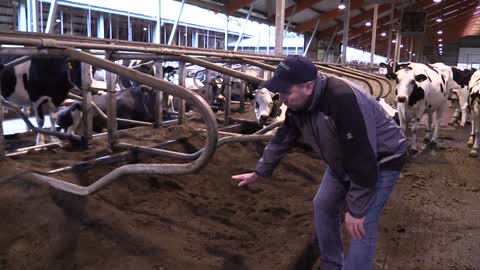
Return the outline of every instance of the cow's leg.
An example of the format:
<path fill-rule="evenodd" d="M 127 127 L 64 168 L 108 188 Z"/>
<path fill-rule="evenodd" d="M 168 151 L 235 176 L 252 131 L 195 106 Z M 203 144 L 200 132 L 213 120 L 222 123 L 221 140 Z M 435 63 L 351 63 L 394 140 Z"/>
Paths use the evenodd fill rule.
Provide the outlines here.
<path fill-rule="evenodd" d="M 23 106 L 21 109 L 22 112 L 28 117 L 30 117 L 30 106 Z M 31 128 L 26 124 L 25 123 L 27 133 L 29 131 L 31 131 Z"/>
<path fill-rule="evenodd" d="M 425 132 L 424 143 L 429 143 L 432 137 L 431 130 L 432 124 L 432 120 L 433 112 L 428 112 L 427 115 L 427 124 Z M 421 118 L 418 116 L 416 116 L 416 120 Z"/>
<path fill-rule="evenodd" d="M 472 110 L 472 118 L 473 122 L 472 126 L 476 126 L 474 128 L 474 140 L 472 148 L 470 154 L 471 157 L 477 157 L 478 155 L 478 148 L 480 132 L 480 101 L 475 101 Z"/>
<path fill-rule="evenodd" d="M 418 127 L 419 122 L 419 118 L 418 117 L 414 117 L 413 124 L 411 128 L 411 150 L 412 154 L 418 153 L 417 152 L 416 136 L 416 132 Z"/>
<path fill-rule="evenodd" d="M 36 119 L 38 129 L 39 128 L 43 128 L 44 122 L 43 104 L 41 103 L 39 104 L 35 104 L 31 107 L 33 107 Z M 37 133 L 36 140 L 36 145 L 45 144 L 45 138 L 43 134 L 39 133 Z"/>
<path fill-rule="evenodd" d="M 471 131 L 467 144 L 470 147 L 472 147 L 474 143 L 475 137 L 475 126 L 479 124 L 475 119 L 474 114 L 473 107 L 471 110 L 472 120 Z"/>
<path fill-rule="evenodd" d="M 49 112 L 50 118 L 50 125 L 51 123 L 50 130 L 53 132 L 57 131 L 56 130 L 57 117 L 56 110 L 57 109 L 55 105 L 50 101 L 48 102 L 47 103 L 47 107 Z M 56 138 L 52 138 L 51 136 L 47 136 L 49 142 L 57 140 Z"/>
<path fill-rule="evenodd" d="M 436 111 L 435 116 L 434 130 L 433 135 L 430 142 L 432 144 L 436 144 L 438 140 L 438 135 L 440 122 L 443 112 L 441 109 Z"/>
<path fill-rule="evenodd" d="M 82 113 L 81 109 L 75 109 L 70 112 L 72 117 L 72 120 L 73 124 L 69 127 L 68 128 L 66 132 L 67 134 L 74 135 L 78 127 L 81 122 L 82 118 Z"/>

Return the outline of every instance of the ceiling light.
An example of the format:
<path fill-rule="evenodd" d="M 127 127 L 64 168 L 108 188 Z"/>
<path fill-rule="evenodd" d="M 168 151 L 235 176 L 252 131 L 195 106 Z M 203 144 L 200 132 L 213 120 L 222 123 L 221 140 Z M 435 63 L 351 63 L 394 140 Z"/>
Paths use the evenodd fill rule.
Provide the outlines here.
<path fill-rule="evenodd" d="M 392 43 L 396 43 L 396 40 L 392 40 Z"/>
<path fill-rule="evenodd" d="M 433 2 L 438 3 L 439 3 L 443 0 L 433 0 Z"/>
<path fill-rule="evenodd" d="M 403 48 L 403 44 L 402 45 L 401 43 L 400 48 Z"/>
<path fill-rule="evenodd" d="M 439 47 L 443 47 L 443 43 L 442 45 L 440 42 Z"/>
<path fill-rule="evenodd" d="M 341 0 L 339 5 L 338 6 L 339 9 L 342 10 L 346 8 L 346 7 L 343 0 Z"/>
<path fill-rule="evenodd" d="M 441 30 L 437 31 L 437 34 L 443 34 L 443 32 L 444 31 Z"/>
<path fill-rule="evenodd" d="M 437 24 L 438 23 L 441 23 L 442 21 L 442 19 L 440 17 L 436 19 Z"/>
<path fill-rule="evenodd" d="M 143 31 L 147 31 L 147 27 L 145 27 L 144 26 Z"/>
<path fill-rule="evenodd" d="M 383 37 L 384 37 L 388 34 L 386 32 L 382 32 L 381 35 Z"/>
<path fill-rule="evenodd" d="M 444 40 L 440 38 L 440 39 L 437 40 L 440 42 L 442 42 Z"/>
<path fill-rule="evenodd" d="M 367 21 L 365 24 L 365 26 L 370 27 L 372 25 L 370 21 Z"/>
<path fill-rule="evenodd" d="M 55 21 L 58 23 L 61 22 L 61 21 L 58 17 Z"/>
<path fill-rule="evenodd" d="M 412 56 L 415 56 L 415 53 L 413 53 Z"/>

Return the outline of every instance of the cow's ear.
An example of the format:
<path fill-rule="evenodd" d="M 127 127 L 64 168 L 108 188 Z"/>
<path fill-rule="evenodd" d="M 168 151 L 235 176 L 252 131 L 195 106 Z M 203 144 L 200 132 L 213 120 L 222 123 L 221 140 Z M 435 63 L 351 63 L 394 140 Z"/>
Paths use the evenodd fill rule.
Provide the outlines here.
<path fill-rule="evenodd" d="M 278 101 L 280 97 L 279 93 L 275 93 L 272 97 L 273 102 L 274 101 Z"/>
<path fill-rule="evenodd" d="M 389 65 L 385 63 L 380 63 L 379 66 L 383 68 L 385 68 L 389 67 Z"/>
<path fill-rule="evenodd" d="M 426 80 L 427 80 L 427 76 L 424 74 L 417 74 L 419 75 L 415 75 L 414 79 L 416 79 L 414 80 L 418 82 L 422 82 Z"/>

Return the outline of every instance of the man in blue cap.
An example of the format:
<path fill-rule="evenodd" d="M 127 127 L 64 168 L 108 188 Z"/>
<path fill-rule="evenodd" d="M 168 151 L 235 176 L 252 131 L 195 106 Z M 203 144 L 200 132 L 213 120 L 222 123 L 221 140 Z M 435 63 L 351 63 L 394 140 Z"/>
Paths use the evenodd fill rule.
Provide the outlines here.
<path fill-rule="evenodd" d="M 284 59 L 278 66 L 273 77 L 264 83 L 263 87 L 280 94 L 280 98 L 288 107 L 285 121 L 265 148 L 262 158 L 258 162 L 254 172 L 232 176 L 233 180 L 239 181 L 239 186 L 249 185 L 264 177 L 271 176 L 274 169 L 300 135 L 328 165 L 317 193 L 313 201 L 314 207 L 314 219 L 320 251 L 321 269 L 369 270 L 373 269 L 379 219 L 390 194 L 405 162 L 407 147 L 403 132 L 375 99 L 366 91 L 340 78 L 319 73 L 313 62 L 304 57 L 291 56 Z M 344 259 L 341 232 L 342 219 L 352 239 L 348 253 Z"/>

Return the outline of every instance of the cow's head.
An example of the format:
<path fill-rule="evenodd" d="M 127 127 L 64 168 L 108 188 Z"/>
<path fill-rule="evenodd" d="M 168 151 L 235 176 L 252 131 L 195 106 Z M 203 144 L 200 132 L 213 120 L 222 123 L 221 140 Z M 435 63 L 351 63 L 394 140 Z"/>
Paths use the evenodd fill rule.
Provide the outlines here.
<path fill-rule="evenodd" d="M 87 89 L 91 88 L 92 83 L 93 79 L 93 67 L 86 63 L 81 62 L 77 60 L 68 59 L 66 62 L 68 76 L 70 83 L 77 87 L 81 89 Z M 79 91 L 76 89 L 72 92 L 79 94 L 75 90 Z"/>
<path fill-rule="evenodd" d="M 415 74 L 411 68 L 407 67 L 396 72 L 396 77 L 397 86 L 396 84 L 397 103 L 404 103 L 408 102 L 409 105 L 412 106 L 417 103 L 417 101 L 424 99 L 424 90 L 419 84 L 428 79 L 428 77 L 424 74 Z"/>
<path fill-rule="evenodd" d="M 401 64 L 397 63 L 394 69 L 394 63 L 391 59 L 389 62 L 385 63 L 380 63 L 379 66 L 387 69 L 387 73 L 385 75 L 387 79 L 391 80 L 395 80 L 397 79 L 397 75 L 396 72 L 402 69 L 409 67 L 410 63 L 405 63 Z"/>
<path fill-rule="evenodd" d="M 255 91 L 255 111 L 257 120 L 260 124 L 265 125 L 270 118 L 274 118 L 278 116 L 282 112 L 279 112 L 281 103 L 280 101 L 279 94 L 275 94 L 264 88 Z"/>

